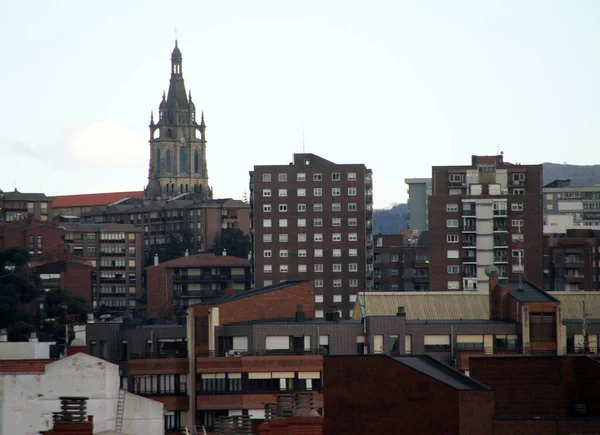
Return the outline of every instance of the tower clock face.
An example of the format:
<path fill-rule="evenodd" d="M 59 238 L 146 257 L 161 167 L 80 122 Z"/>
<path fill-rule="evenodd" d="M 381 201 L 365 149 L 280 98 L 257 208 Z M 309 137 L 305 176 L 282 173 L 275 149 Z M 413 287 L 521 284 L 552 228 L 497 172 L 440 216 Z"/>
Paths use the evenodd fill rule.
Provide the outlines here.
<path fill-rule="evenodd" d="M 181 144 L 184 144 L 185 143 L 185 139 L 186 138 L 182 137 L 180 139 Z"/>

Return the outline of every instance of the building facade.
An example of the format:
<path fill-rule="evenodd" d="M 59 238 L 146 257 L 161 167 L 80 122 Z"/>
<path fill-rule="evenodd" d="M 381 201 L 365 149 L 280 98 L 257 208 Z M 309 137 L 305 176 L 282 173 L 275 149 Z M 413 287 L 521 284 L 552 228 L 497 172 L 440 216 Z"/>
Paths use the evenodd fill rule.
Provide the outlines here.
<path fill-rule="evenodd" d="M 424 231 L 429 229 L 429 209 L 428 207 L 429 197 L 432 193 L 432 182 L 431 178 L 408 178 L 404 180 L 408 187 L 408 215 L 407 224 L 409 230 L 418 231 Z"/>
<path fill-rule="evenodd" d="M 146 268 L 147 276 L 147 294 L 148 318 L 160 318 L 166 320 L 173 320 L 178 317 L 185 317 L 187 308 L 196 304 L 202 303 L 225 296 L 227 291 L 234 293 L 250 290 L 252 282 L 250 260 L 228 256 L 216 256 L 212 254 L 196 254 L 157 264 Z"/>
<path fill-rule="evenodd" d="M 33 216 L 29 216 L 28 218 L 16 221 L 6 222 L 0 222 L 0 248 L 20 247 L 27 250 L 31 257 L 41 257 L 63 249 L 65 232 L 63 228 L 58 228 L 50 222 L 36 220 Z"/>
<path fill-rule="evenodd" d="M 544 194 L 543 200 L 544 214 L 547 217 L 556 215 L 563 216 L 572 216 L 573 220 L 572 223 L 573 227 L 600 227 L 600 186 L 572 186 L 570 180 L 556 180 L 546 185 L 543 190 Z"/>
<path fill-rule="evenodd" d="M 203 111 L 199 124 L 196 118 L 196 109 L 192 99 L 191 93 L 186 93 L 182 70 L 182 55 L 176 41 L 171 57 L 171 75 L 168 93 L 163 95 L 159 108 L 159 118 L 157 123 L 151 115 L 150 127 L 150 149 L 149 182 L 145 192 L 146 199 L 162 199 L 175 197 L 181 194 L 192 192 L 197 194 L 206 199 L 212 199 L 212 190 L 209 186 L 206 156 L 206 128 Z"/>
<path fill-rule="evenodd" d="M 116 224 L 65 223 L 63 227 L 65 231 L 65 242 L 70 253 L 91 261 L 95 268 L 92 278 L 92 308 L 94 312 L 103 311 L 110 313 L 121 313 L 128 311 L 135 315 L 140 314 L 138 305 L 142 297 L 142 267 L 143 263 L 142 248 L 143 230 L 132 225 Z"/>
<path fill-rule="evenodd" d="M 360 291 L 373 289 L 372 184 L 372 171 L 361 164 L 336 164 L 313 154 L 295 154 L 292 163 L 288 165 L 256 166 L 250 174 L 251 214 L 254 277 L 256 286 L 266 286 L 287 280 L 304 279 L 315 279 L 317 316 L 322 318 L 326 310 L 335 308 L 344 319 L 350 317 L 355 295 Z"/>
<path fill-rule="evenodd" d="M 72 218 L 80 217 L 85 213 L 90 211 L 95 207 L 102 207 L 117 203 L 121 204 L 129 202 L 142 201 L 144 193 L 143 191 L 132 191 L 128 192 L 118 192 L 71 195 L 61 195 L 53 197 L 52 208 L 53 217 L 64 216 Z"/>
<path fill-rule="evenodd" d="M 489 288 L 485 268 L 494 265 L 499 269 L 501 278 L 514 279 L 520 277 L 542 286 L 542 274 L 541 259 L 543 247 L 542 182 L 542 165 L 516 165 L 504 162 L 503 155 L 495 156 L 473 156 L 470 166 L 448 166 L 432 168 L 433 192 L 429 199 L 430 231 L 429 257 L 431 274 L 430 285 L 432 289 L 488 292 Z"/>
<path fill-rule="evenodd" d="M 42 193 L 26 193 L 18 192 L 16 189 L 12 192 L 4 192 L 0 191 L 0 221 L 5 221 L 10 222 L 24 219 L 31 216 L 40 221 L 47 221 L 52 215 L 52 204 L 53 198 L 49 197 Z"/>

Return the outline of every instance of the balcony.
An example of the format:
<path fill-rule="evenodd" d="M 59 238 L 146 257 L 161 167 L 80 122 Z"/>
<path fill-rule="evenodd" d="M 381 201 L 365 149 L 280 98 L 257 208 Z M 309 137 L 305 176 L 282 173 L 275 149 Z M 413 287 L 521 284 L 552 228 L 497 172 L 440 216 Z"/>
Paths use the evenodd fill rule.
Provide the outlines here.
<path fill-rule="evenodd" d="M 146 352 L 138 353 L 130 353 L 129 358 L 131 360 L 146 360 L 155 359 L 178 358 L 187 358 L 187 349 L 183 345 L 181 349 L 171 349 L 159 351 Z"/>
<path fill-rule="evenodd" d="M 565 258 L 565 263 L 568 264 L 584 264 L 584 261 L 578 256 L 568 256 L 566 257 Z"/>
<path fill-rule="evenodd" d="M 461 259 L 462 262 L 465 263 L 477 263 L 477 259 L 476 256 L 471 256 L 463 255 Z"/>
<path fill-rule="evenodd" d="M 471 223 L 464 223 L 462 227 L 462 231 L 465 232 L 476 232 L 477 229 L 476 224 L 475 222 Z"/>
<path fill-rule="evenodd" d="M 476 239 L 472 238 L 465 238 L 464 240 L 463 238 L 461 243 L 463 247 L 476 247 Z"/>
<path fill-rule="evenodd" d="M 475 217 L 476 215 L 476 208 L 474 207 L 463 207 L 462 210 L 462 216 L 465 217 Z"/>

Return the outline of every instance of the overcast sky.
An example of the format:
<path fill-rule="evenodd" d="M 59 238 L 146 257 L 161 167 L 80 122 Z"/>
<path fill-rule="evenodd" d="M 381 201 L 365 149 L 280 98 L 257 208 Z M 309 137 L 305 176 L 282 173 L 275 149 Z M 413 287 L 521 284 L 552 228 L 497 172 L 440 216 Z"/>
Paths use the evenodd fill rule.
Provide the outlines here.
<path fill-rule="evenodd" d="M 500 148 L 509 162 L 593 164 L 599 162 L 600 106 L 600 0 L 520 1 L 360 1 L 247 1 L 20 1 L 3 3 L 0 19 L 0 37 L 2 100 L 0 107 L 0 189 L 10 190 L 15 182 L 20 191 L 64 194 L 142 189 L 147 184 L 149 149 L 147 141 L 150 110 L 156 111 L 168 82 L 176 28 L 183 59 L 183 74 L 198 111 L 204 110 L 207 127 L 209 177 L 215 196 L 241 198 L 248 187 L 248 171 L 256 164 L 287 164 L 295 152 L 301 152 L 304 128 L 306 151 L 340 163 L 364 163 L 374 171 L 374 200 L 377 208 L 406 200 L 405 177 L 429 177 L 431 165 L 467 164 L 471 154 L 494 154 Z"/>

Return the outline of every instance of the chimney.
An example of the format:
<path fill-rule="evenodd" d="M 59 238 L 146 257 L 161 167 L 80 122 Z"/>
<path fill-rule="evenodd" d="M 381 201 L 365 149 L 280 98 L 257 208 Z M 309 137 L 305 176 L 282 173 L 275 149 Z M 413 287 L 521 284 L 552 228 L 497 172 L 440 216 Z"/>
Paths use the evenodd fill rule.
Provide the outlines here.
<path fill-rule="evenodd" d="M 29 343 L 37 343 L 38 341 L 37 335 L 36 332 L 33 332 L 30 334 Z"/>
<path fill-rule="evenodd" d="M 405 317 L 405 308 L 403 306 L 399 306 L 398 308 L 397 315 L 395 316 L 401 317 Z"/>
<path fill-rule="evenodd" d="M 89 313 L 87 316 L 87 323 L 95 323 L 94 315 L 93 313 Z"/>
<path fill-rule="evenodd" d="M 301 322 L 305 320 L 305 314 L 303 310 L 303 305 L 299 304 L 297 306 L 296 314 L 295 316 L 296 322 Z"/>
<path fill-rule="evenodd" d="M 0 330 L 0 342 L 7 342 L 8 340 L 8 330 L 5 328 L 4 328 Z"/>
<path fill-rule="evenodd" d="M 189 251 L 187 248 L 185 251 L 185 257 L 188 257 L 189 255 Z"/>
<path fill-rule="evenodd" d="M 159 263 L 159 259 L 158 254 L 155 254 L 154 259 L 154 266 L 157 266 Z"/>
<path fill-rule="evenodd" d="M 225 249 L 223 249 L 222 254 L 222 256 L 227 256 L 227 250 Z"/>

